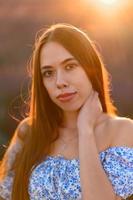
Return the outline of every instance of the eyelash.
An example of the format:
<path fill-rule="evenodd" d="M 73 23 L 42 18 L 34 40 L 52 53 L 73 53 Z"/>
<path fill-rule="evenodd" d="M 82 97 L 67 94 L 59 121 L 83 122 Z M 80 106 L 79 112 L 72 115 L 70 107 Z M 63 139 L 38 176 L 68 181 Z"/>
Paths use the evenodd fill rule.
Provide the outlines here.
<path fill-rule="evenodd" d="M 45 75 L 50 72 L 52 72 L 52 70 L 48 70 L 44 72 L 43 71 L 43 76 L 47 78 L 52 77 L 50 76 Z M 75 66 L 73 67 L 71 67 L 70 70 L 75 67 L 76 66 L 78 65 L 76 64 L 70 64 L 66 65 L 66 67 L 71 66 Z"/>

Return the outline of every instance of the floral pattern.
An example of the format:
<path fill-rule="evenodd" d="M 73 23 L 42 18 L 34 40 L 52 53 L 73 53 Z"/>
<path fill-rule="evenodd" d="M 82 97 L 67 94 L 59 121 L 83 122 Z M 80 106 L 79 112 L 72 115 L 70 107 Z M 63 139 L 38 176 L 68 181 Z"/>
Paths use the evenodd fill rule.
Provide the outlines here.
<path fill-rule="evenodd" d="M 29 185 L 28 189 L 29 195 L 31 200 L 82 200 L 82 190 L 80 182 L 80 163 L 79 159 L 67 159 L 60 155 L 56 156 L 47 156 L 46 159 L 32 170 L 31 175 L 29 179 Z M 99 153 L 99 158 L 105 172 L 113 187 L 115 194 L 121 198 L 125 199 L 133 194 L 133 148 L 124 146 L 119 146 L 115 147 L 111 147 Z M 13 178 L 14 174 L 11 171 L 8 176 L 0 183 L 0 196 L 7 200 L 11 200 L 11 194 Z"/>

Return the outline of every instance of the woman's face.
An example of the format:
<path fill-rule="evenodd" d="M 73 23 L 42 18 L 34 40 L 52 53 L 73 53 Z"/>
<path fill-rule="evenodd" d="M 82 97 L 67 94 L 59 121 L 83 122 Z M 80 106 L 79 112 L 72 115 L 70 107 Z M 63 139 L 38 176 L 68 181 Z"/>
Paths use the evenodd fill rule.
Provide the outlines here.
<path fill-rule="evenodd" d="M 65 111 L 77 111 L 83 104 L 89 95 L 92 89 L 92 85 L 85 72 L 81 65 L 79 63 L 70 52 L 66 50 L 63 46 L 56 42 L 49 42 L 42 48 L 40 56 L 40 64 L 44 87 L 45 87 L 52 101 L 62 109 Z M 75 91 L 75 94 L 66 98 L 70 98 L 68 99 L 61 99 L 57 98 L 58 95 L 66 93 L 74 93 Z"/>

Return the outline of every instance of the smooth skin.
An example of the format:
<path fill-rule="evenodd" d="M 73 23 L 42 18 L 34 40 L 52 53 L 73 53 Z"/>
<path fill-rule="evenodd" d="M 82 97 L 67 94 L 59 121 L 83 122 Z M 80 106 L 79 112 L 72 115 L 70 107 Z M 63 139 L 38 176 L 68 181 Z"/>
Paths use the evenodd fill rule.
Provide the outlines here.
<path fill-rule="evenodd" d="M 84 106 L 83 110 L 85 114 L 80 114 L 82 115 L 81 119 L 84 123 L 86 117 L 95 122 L 95 134 L 96 138 L 99 148 L 99 152 L 110 146 L 125 145 L 132 147 L 133 145 L 133 121 L 130 119 L 122 117 L 112 117 L 108 114 L 104 113 L 100 110 L 98 115 L 100 115 L 98 119 L 94 112 L 95 112 L 99 105 L 101 110 L 99 98 L 97 98 L 97 102 L 94 103 L 94 107 L 92 110 L 92 105 L 86 104 L 88 105 L 84 105 L 90 95 L 94 91 L 92 85 L 80 63 L 62 46 L 55 42 L 49 42 L 42 48 L 40 58 L 40 66 L 43 78 L 44 87 L 46 88 L 52 101 L 64 110 L 64 124 L 60 127 L 60 131 L 67 142 L 67 138 L 71 138 L 72 134 L 76 136 L 78 135 L 77 130 L 77 120 L 80 108 Z M 73 90 L 78 92 L 74 99 L 67 103 L 63 103 L 59 101 L 56 97 L 60 93 L 69 91 L 73 91 Z M 62 62 L 69 58 L 74 58 L 74 60 L 70 60 L 64 63 Z M 49 66 L 49 68 L 45 70 L 44 66 Z M 104 144 L 102 143 L 104 139 Z"/>
<path fill-rule="evenodd" d="M 107 114 L 102 112 L 102 107 L 99 100 L 98 95 L 93 89 L 91 83 L 88 78 L 84 70 L 80 64 L 72 65 L 70 62 L 66 64 L 62 64 L 65 60 L 72 57 L 72 56 L 64 47 L 59 44 L 55 42 L 50 42 L 44 46 L 42 50 L 40 59 L 41 63 L 41 70 L 43 75 L 43 80 L 44 86 L 47 90 L 50 96 L 54 103 L 61 107 L 64 111 L 64 126 L 66 131 L 61 130 L 59 134 L 67 140 L 66 138 L 70 138 L 70 134 L 76 136 L 75 131 L 71 132 L 70 129 L 75 129 L 78 136 L 78 146 L 80 162 L 81 170 L 81 184 L 83 191 L 83 200 L 87 200 L 88 199 L 92 200 L 99 199 L 103 200 L 105 199 L 112 200 L 117 198 L 114 193 L 111 185 L 103 169 L 99 160 L 98 155 L 99 149 L 97 143 L 101 143 L 100 134 L 104 135 L 108 133 L 108 136 L 105 137 L 104 144 L 101 148 L 117 145 L 117 146 L 121 145 L 133 147 L 133 124 L 132 120 L 127 119 L 118 117 L 111 117 Z M 67 103 L 63 103 L 56 99 L 56 95 L 62 92 L 68 92 L 73 90 L 79 91 L 77 95 L 72 101 Z M 44 67 L 49 66 L 49 70 L 43 71 Z M 65 70 L 72 66 L 75 66 L 69 71 Z M 120 129 L 122 128 L 127 131 L 124 132 Z M 55 149 L 59 149 L 57 144 Z M 53 153 L 57 153 L 54 149 Z M 100 127 L 103 132 L 100 132 Z M 90 183 L 89 179 L 93 180 Z M 117 143 L 113 142 L 117 140 Z M 127 135 L 129 136 L 127 140 Z"/>
<path fill-rule="evenodd" d="M 122 198 L 115 196 L 112 187 L 105 174 L 103 170 L 100 162 L 98 157 L 98 153 L 112 146 L 124 146 L 133 147 L 133 120 L 128 118 L 120 117 L 112 117 L 106 113 L 103 113 L 100 101 L 97 93 L 93 89 L 91 83 L 82 67 L 75 58 L 64 63 L 62 62 L 68 58 L 74 57 L 65 49 L 59 44 L 54 42 L 51 42 L 44 46 L 41 52 L 40 60 L 44 86 L 47 90 L 51 99 L 55 103 L 64 110 L 64 122 L 60 128 L 60 138 L 57 140 L 54 146 L 55 147 L 51 153 L 54 154 L 60 152 L 62 146 L 60 140 L 62 138 L 66 141 L 67 145 L 67 149 L 64 153 L 65 157 L 70 158 L 78 156 L 80 158 L 81 172 L 81 183 L 83 190 L 83 200 L 93 200 L 97 199 L 102 200 L 119 200 Z M 22 144 L 21 138 L 25 135 L 28 125 L 28 117 L 19 124 L 15 132 L 14 137 L 14 142 L 10 145 L 8 149 L 9 157 L 9 161 L 8 166 L 12 165 L 10 155 L 17 153 L 18 144 Z M 63 103 L 59 101 L 56 97 L 59 93 L 72 91 L 77 90 L 77 93 L 70 103 Z M 44 70 L 43 66 L 50 66 L 48 70 L 48 68 Z M 72 137 L 77 139 L 69 142 Z M 96 172 L 94 175 L 94 167 Z"/>

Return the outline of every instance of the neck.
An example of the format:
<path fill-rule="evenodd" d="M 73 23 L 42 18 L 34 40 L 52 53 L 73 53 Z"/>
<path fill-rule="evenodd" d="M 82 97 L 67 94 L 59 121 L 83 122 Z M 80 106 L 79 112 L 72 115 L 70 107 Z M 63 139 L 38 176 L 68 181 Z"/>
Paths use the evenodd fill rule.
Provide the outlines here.
<path fill-rule="evenodd" d="M 77 122 L 78 112 L 65 112 L 64 115 L 64 119 L 60 127 L 60 128 L 70 130 L 70 131 L 73 130 L 71 131 L 77 130 Z M 101 113 L 97 119 L 96 120 L 95 126 L 94 128 L 100 125 L 108 119 L 109 119 L 109 115 L 106 113 Z"/>
<path fill-rule="evenodd" d="M 63 121 L 60 127 L 62 128 L 71 129 L 76 129 L 77 127 L 77 120 L 78 112 L 65 112 L 64 114 Z"/>

